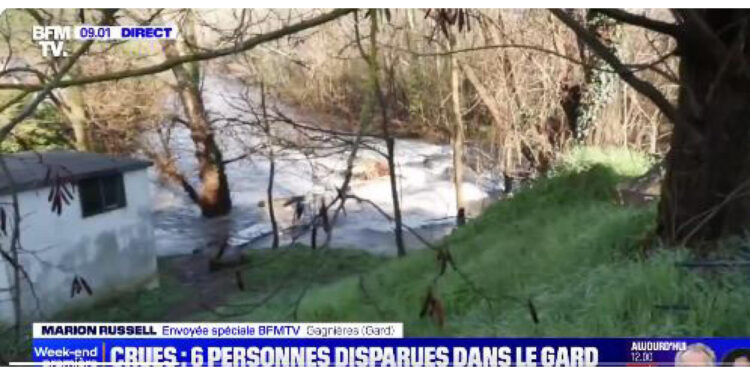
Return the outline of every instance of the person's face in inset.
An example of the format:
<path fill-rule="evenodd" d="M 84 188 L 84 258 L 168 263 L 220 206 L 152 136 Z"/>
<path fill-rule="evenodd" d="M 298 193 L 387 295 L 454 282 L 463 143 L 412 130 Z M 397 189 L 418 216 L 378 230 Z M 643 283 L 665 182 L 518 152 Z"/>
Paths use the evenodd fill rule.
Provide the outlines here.
<path fill-rule="evenodd" d="M 734 360 L 732 364 L 733 367 L 750 367 L 750 359 L 747 357 L 743 356 Z"/>
<path fill-rule="evenodd" d="M 681 355 L 680 360 L 679 366 L 702 366 L 700 367 L 709 366 L 713 366 L 711 359 L 708 354 L 702 351 L 694 350 L 689 350 Z"/>

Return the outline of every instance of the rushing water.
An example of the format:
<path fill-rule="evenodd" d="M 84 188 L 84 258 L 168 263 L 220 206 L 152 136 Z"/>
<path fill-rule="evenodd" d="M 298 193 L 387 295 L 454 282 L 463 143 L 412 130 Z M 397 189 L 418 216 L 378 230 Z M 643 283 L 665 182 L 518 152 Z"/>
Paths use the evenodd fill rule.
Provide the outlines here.
<path fill-rule="evenodd" d="M 266 208 L 258 205 L 265 200 L 270 165 L 266 157 L 256 156 L 228 164 L 227 171 L 234 206 L 230 215 L 209 219 L 201 218 L 199 210 L 178 187 L 159 183 L 155 170 L 151 172 L 157 247 L 160 255 L 186 254 L 211 249 L 227 238 L 234 246 L 267 247 L 270 243 L 270 224 Z M 397 171 L 404 222 L 429 239 L 437 239 L 449 233 L 455 221 L 455 193 L 451 179 L 451 148 L 446 145 L 436 145 L 414 140 L 397 140 L 395 145 Z M 313 196 L 334 196 L 335 188 L 339 186 L 349 153 L 344 151 L 316 158 L 308 158 L 301 152 L 286 149 L 276 162 L 274 193 L 276 197 L 306 196 L 310 202 Z M 331 247 L 363 249 L 380 254 L 396 254 L 392 223 L 370 206 L 349 200 L 333 231 Z M 239 82 L 224 78 L 211 78 L 204 83 L 204 96 L 209 112 L 226 116 L 241 116 L 239 94 L 245 89 Z M 372 201 L 391 214 L 392 207 L 388 176 L 367 179 L 355 178 L 351 185 L 352 193 Z M 227 159 L 242 154 L 250 147 L 263 141 L 259 134 L 226 126 L 217 130 L 217 137 Z M 469 173 L 463 185 L 465 200 L 477 202 L 488 199 L 503 186 L 499 177 Z M 176 130 L 170 145 L 173 153 L 179 156 L 179 167 L 197 181 L 196 163 L 187 130 Z M 356 163 L 366 163 L 383 159 L 374 149 L 361 149 Z M 406 248 L 415 249 L 424 247 L 413 235 L 405 233 Z M 295 119 L 305 120 L 305 116 L 283 105 L 275 104 Z M 381 140 L 368 139 L 379 151 L 385 151 Z M 281 241 L 289 244 L 293 239 L 293 234 L 286 232 Z M 310 243 L 310 234 L 302 234 L 296 241 Z M 282 230 L 292 224 L 281 213 Z"/>

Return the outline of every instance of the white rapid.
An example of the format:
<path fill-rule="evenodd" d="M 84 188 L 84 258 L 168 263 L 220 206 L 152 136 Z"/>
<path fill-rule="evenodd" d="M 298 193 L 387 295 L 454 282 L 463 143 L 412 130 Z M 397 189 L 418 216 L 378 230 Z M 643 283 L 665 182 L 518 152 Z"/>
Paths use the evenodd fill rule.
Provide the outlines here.
<path fill-rule="evenodd" d="M 260 207 L 258 203 L 265 200 L 270 165 L 266 157 L 257 155 L 228 164 L 227 171 L 233 202 L 232 213 L 225 217 L 209 219 L 202 218 L 198 209 L 179 187 L 160 183 L 155 171 L 151 171 L 157 246 L 161 256 L 184 254 L 206 250 L 216 246 L 227 237 L 233 246 L 269 247 L 270 224 L 266 207 Z M 397 171 L 404 222 L 432 241 L 449 233 L 455 221 L 455 194 L 451 176 L 451 148 L 447 145 L 436 145 L 414 140 L 397 140 L 395 144 Z M 316 158 L 308 158 L 300 151 L 284 150 L 277 159 L 274 192 L 275 197 L 307 196 L 310 203 L 312 195 L 333 197 L 342 180 L 349 151 L 343 151 Z M 386 255 L 395 255 L 393 224 L 369 205 L 349 200 L 333 231 L 331 246 L 339 248 L 355 248 Z M 204 96 L 208 110 L 216 115 L 246 117 L 236 108 L 241 105 L 238 95 L 246 88 L 240 82 L 226 78 L 209 78 L 204 85 Z M 365 178 L 358 175 L 351 182 L 351 192 L 360 197 L 371 200 L 388 212 L 393 212 L 388 175 Z M 220 127 L 217 132 L 226 159 L 241 155 L 264 140 L 259 134 L 235 127 Z M 466 201 L 485 201 L 502 189 L 502 178 L 489 174 L 467 173 L 463 187 Z M 174 135 L 169 147 L 179 158 L 179 167 L 197 182 L 196 164 L 187 130 L 181 128 Z M 385 161 L 375 150 L 362 148 L 357 156 L 355 171 Z M 416 249 L 425 247 L 412 235 L 405 233 L 407 248 Z M 278 103 L 274 104 L 298 121 L 305 121 L 305 116 Z M 385 147 L 380 139 L 367 139 L 369 143 L 384 152 Z M 300 236 L 296 241 L 309 244 L 309 233 Z M 281 238 L 284 243 L 292 242 L 292 236 L 288 233 Z M 290 223 L 282 219 L 282 229 Z M 273 124 L 280 129 L 287 125 Z M 308 207 L 307 212 L 314 211 L 314 207 Z"/>

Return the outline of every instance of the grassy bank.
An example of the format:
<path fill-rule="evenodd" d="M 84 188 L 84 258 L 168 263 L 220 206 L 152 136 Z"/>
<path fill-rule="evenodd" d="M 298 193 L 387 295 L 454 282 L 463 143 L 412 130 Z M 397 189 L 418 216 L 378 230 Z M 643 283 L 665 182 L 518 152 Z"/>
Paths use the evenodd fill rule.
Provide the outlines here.
<path fill-rule="evenodd" d="M 429 250 L 414 252 L 401 259 L 384 259 L 356 250 L 314 250 L 302 247 L 274 250 L 254 250 L 249 253 L 250 264 L 242 271 L 245 290 L 240 291 L 233 283 L 216 292 L 218 304 L 196 314 L 192 313 L 170 320 L 213 321 L 404 321 L 407 336 L 637 336 L 641 335 L 710 336 L 750 336 L 750 305 L 750 280 L 739 272 L 699 272 L 674 265 L 690 256 L 687 251 L 676 249 L 655 250 L 647 258 L 639 248 L 653 227 L 655 207 L 629 208 L 616 205 L 613 187 L 623 178 L 640 174 L 649 167 L 649 159 L 626 151 L 581 149 L 569 154 L 554 175 L 538 181 L 511 199 L 501 201 L 437 245 L 449 251 L 459 271 L 449 269 L 441 276 L 435 252 Z M 184 307 L 197 291 L 176 279 L 170 269 L 160 264 L 161 287 L 155 290 L 127 294 L 85 310 L 66 313 L 54 319 L 65 321 L 158 321 Z M 441 327 L 427 317 L 419 317 L 423 301 L 430 287 L 445 309 L 445 324 Z M 234 278 L 233 272 L 216 273 L 216 277 Z M 538 316 L 538 323 L 533 322 L 529 300 Z"/>
<path fill-rule="evenodd" d="M 705 274 L 678 267 L 674 264 L 689 257 L 687 252 L 673 249 L 658 251 L 644 259 L 638 247 L 652 229 L 656 207 L 627 208 L 616 205 L 613 198 L 614 185 L 623 177 L 638 175 L 648 168 L 649 160 L 639 155 L 620 150 L 582 150 L 571 153 L 554 177 L 536 182 L 534 186 L 511 199 L 497 203 L 482 216 L 454 233 L 442 245 L 449 249 L 461 274 L 450 269 L 434 283 L 434 292 L 445 308 L 445 325 L 441 329 L 433 321 L 419 316 L 423 300 L 439 271 L 435 255 L 431 250 L 412 254 L 403 259 L 386 260 L 380 267 L 328 283 L 315 283 L 304 293 L 297 309 L 297 318 L 304 321 L 404 321 L 407 335 L 523 336 L 708 335 L 722 336 L 750 334 L 749 313 L 750 283 L 739 274 L 728 272 Z M 247 315 L 235 308 L 230 320 L 284 320 L 301 288 L 254 307 Z M 300 274 L 318 274 L 316 264 L 295 264 Z M 258 297 L 238 294 L 233 299 L 235 304 L 259 302 Z M 538 325 L 532 321 L 528 300 L 532 301 L 539 318 Z M 328 262 L 323 256 L 315 262 Z"/>

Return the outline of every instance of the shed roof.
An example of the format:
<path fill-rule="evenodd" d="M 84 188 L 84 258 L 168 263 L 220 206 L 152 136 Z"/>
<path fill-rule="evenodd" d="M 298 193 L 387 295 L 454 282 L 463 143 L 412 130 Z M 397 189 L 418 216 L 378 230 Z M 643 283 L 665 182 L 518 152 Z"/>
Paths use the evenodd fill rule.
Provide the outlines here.
<path fill-rule="evenodd" d="M 73 183 L 82 179 L 104 175 L 114 172 L 123 172 L 147 168 L 153 163 L 129 157 L 116 156 L 86 152 L 66 151 L 48 151 L 46 152 L 24 152 L 2 155 L 12 177 L 18 192 L 36 189 L 51 185 L 57 177 L 66 178 Z M 0 169 L 0 195 L 11 192 L 10 180 Z"/>

